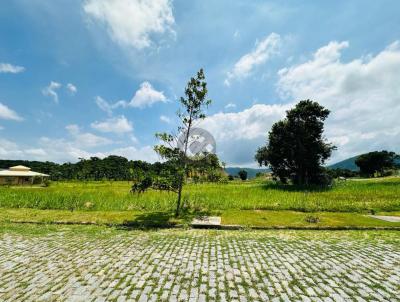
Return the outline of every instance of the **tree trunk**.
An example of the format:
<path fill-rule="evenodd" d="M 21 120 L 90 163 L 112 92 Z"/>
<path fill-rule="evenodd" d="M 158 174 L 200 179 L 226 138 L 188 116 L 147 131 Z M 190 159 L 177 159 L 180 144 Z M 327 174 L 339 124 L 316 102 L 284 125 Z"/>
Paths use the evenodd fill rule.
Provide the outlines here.
<path fill-rule="evenodd" d="M 182 194 L 182 189 L 183 185 L 182 178 L 180 178 L 178 190 L 177 205 L 175 212 L 175 217 L 179 217 L 180 211 L 181 198 Z"/>

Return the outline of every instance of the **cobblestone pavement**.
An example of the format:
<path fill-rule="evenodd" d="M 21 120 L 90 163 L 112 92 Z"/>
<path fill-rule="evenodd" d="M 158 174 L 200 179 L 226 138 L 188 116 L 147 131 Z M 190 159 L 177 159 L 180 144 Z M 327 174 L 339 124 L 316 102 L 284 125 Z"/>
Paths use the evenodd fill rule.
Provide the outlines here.
<path fill-rule="evenodd" d="M 119 231 L 102 237 L 79 233 L 78 228 L 73 235 L 60 231 L 40 236 L 9 233 L 0 234 L 0 301 L 242 301 L 400 301 L 400 250 L 399 241 L 368 240 L 361 236 L 354 239 L 345 232 L 337 232 L 335 239 L 330 238 L 329 232 L 309 239 L 308 233 L 281 231 L 261 231 L 257 232 L 188 230 L 148 231 Z"/>

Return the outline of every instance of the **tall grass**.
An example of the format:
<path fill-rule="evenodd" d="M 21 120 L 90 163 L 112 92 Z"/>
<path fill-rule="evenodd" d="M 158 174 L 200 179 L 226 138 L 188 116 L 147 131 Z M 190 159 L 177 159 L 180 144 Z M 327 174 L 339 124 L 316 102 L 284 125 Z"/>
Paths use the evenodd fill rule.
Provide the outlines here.
<path fill-rule="evenodd" d="M 385 178 L 387 179 L 351 181 L 335 184 L 330 190 L 305 190 L 301 188 L 286 186 L 279 186 L 269 182 L 254 181 L 240 182 L 236 181 L 225 184 L 191 184 L 184 187 L 184 199 L 189 206 L 210 210 L 245 209 L 276 210 L 292 210 L 308 212 L 319 211 L 346 212 L 387 211 L 400 211 L 400 178 Z M 146 210 L 153 211 L 157 210 L 168 211 L 174 209 L 176 195 L 172 193 L 155 191 L 151 190 L 141 195 L 128 193 L 131 185 L 127 182 L 54 182 L 47 188 L 13 187 L 0 187 L 0 207 L 11 208 L 22 208 L 84 210 Z"/>

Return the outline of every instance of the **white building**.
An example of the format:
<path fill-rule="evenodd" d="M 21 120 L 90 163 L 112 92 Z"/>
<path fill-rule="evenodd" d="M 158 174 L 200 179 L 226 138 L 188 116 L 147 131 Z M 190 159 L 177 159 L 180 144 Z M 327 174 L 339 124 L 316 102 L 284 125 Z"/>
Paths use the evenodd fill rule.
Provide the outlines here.
<path fill-rule="evenodd" d="M 42 183 L 45 178 L 49 177 L 49 175 L 32 171 L 30 168 L 23 166 L 15 166 L 10 168 L 7 170 L 0 170 L 0 185 L 31 185 L 37 182 Z"/>

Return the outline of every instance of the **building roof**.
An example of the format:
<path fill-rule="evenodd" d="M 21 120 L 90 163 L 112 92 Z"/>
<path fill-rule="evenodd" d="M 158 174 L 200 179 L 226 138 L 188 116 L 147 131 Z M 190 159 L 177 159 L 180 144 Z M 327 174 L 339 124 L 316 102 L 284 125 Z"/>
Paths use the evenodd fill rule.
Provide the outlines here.
<path fill-rule="evenodd" d="M 1 176 L 6 177 L 14 177 L 18 176 L 23 177 L 32 177 L 37 176 L 44 177 L 48 177 L 49 175 L 32 171 L 31 170 L 30 168 L 23 166 L 13 166 L 15 167 L 11 167 L 7 170 L 0 170 L 0 178 Z"/>
<path fill-rule="evenodd" d="M 28 167 L 20 165 L 15 166 L 11 167 L 8 169 L 11 171 L 28 171 L 32 170 Z"/>

